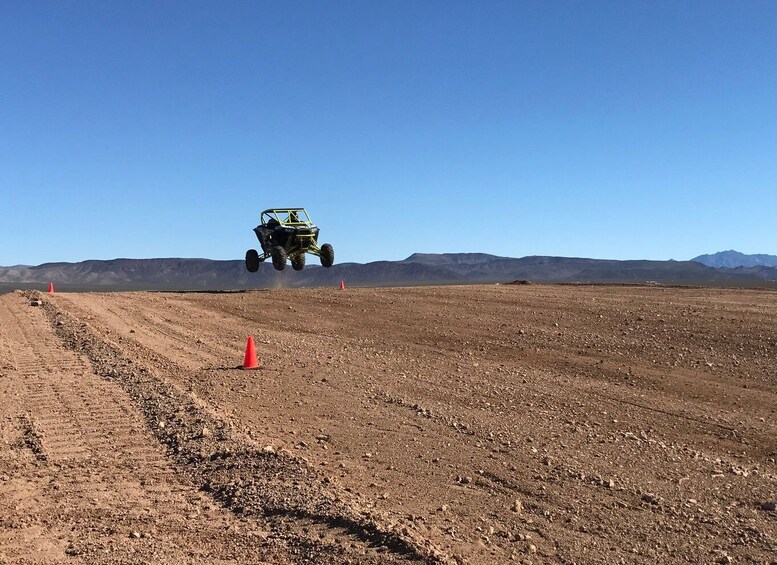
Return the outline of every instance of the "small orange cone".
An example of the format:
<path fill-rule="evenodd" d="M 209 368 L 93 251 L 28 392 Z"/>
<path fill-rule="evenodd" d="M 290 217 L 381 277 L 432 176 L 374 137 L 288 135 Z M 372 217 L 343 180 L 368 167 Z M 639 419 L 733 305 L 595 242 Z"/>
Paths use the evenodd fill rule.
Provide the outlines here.
<path fill-rule="evenodd" d="M 341 281 L 339 286 L 340 290 L 344 290 L 345 288 L 345 286 L 344 281 Z"/>
<path fill-rule="evenodd" d="M 245 369 L 254 369 L 259 368 L 259 364 L 255 347 L 254 339 L 252 336 L 248 336 L 247 341 L 244 362 L 242 368 Z"/>
<path fill-rule="evenodd" d="M 53 282 L 50 282 L 49 285 L 48 292 L 49 294 L 53 294 L 54 292 L 54 287 Z"/>

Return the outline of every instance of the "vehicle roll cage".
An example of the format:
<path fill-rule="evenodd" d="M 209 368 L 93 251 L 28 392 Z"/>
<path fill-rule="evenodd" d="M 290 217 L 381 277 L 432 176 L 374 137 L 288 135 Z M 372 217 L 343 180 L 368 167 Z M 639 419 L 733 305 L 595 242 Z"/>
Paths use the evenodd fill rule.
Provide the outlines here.
<path fill-rule="evenodd" d="M 274 208 L 265 210 L 261 214 L 260 218 L 263 226 L 277 226 L 293 228 L 305 227 L 308 228 L 315 228 L 307 212 L 304 208 Z M 316 234 L 312 233 L 298 233 L 296 236 L 299 243 L 292 252 L 307 252 L 319 257 L 321 251 L 316 239 Z M 269 253 L 262 254 L 262 260 L 270 257 Z"/>
<path fill-rule="evenodd" d="M 267 226 L 272 220 L 280 226 L 297 227 L 315 227 L 310 219 L 308 214 L 304 208 L 289 208 L 277 209 L 265 209 L 261 214 L 261 223 Z"/>

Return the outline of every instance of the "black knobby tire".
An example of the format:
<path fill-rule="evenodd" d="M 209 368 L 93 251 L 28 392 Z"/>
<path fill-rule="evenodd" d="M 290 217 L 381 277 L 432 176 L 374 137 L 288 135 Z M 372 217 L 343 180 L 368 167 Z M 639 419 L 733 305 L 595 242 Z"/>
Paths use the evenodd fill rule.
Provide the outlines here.
<path fill-rule="evenodd" d="M 304 268 L 306 260 L 305 254 L 301 253 L 296 256 L 291 258 L 291 263 L 294 270 L 300 271 Z"/>
<path fill-rule="evenodd" d="M 321 246 L 319 255 L 322 267 L 328 268 L 332 266 L 334 262 L 334 252 L 333 248 L 331 244 L 326 243 Z"/>
<path fill-rule="evenodd" d="M 272 250 L 271 257 L 272 255 L 272 262 L 275 269 L 281 271 L 285 269 L 287 258 L 286 253 L 284 248 L 280 246 L 275 246 Z"/>
<path fill-rule="evenodd" d="M 260 265 L 260 261 L 258 252 L 254 249 L 250 249 L 246 252 L 245 261 L 246 267 L 249 272 L 253 273 L 258 271 Z"/>

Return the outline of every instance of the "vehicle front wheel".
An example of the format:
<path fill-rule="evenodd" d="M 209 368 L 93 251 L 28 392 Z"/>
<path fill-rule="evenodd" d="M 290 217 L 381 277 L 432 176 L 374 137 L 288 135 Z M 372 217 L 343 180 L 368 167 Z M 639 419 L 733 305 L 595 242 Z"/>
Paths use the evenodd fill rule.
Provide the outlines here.
<path fill-rule="evenodd" d="M 306 260 L 304 252 L 297 255 L 291 258 L 291 263 L 294 270 L 299 271 L 303 270 Z"/>
<path fill-rule="evenodd" d="M 245 261 L 246 267 L 249 272 L 253 273 L 258 271 L 260 263 L 259 255 L 256 249 L 250 249 L 246 252 Z"/>
<path fill-rule="evenodd" d="M 284 248 L 280 246 L 274 246 L 271 253 L 272 261 L 273 265 L 276 270 L 281 271 L 285 269 L 286 263 L 287 258 L 286 253 Z"/>
<path fill-rule="evenodd" d="M 321 246 L 319 255 L 322 267 L 328 268 L 332 266 L 334 262 L 334 252 L 333 248 L 331 244 L 326 243 Z"/>

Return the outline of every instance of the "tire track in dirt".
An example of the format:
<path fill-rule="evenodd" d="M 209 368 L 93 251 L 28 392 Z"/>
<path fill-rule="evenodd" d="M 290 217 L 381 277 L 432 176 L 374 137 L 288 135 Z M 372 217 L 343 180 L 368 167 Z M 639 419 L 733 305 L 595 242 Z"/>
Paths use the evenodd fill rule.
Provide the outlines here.
<path fill-rule="evenodd" d="M 91 451 L 84 436 L 89 430 L 82 425 L 74 411 L 72 404 L 78 398 L 84 373 L 84 364 L 71 353 L 62 352 L 61 358 L 53 359 L 58 352 L 45 345 L 51 333 L 45 319 L 19 315 L 16 310 L 3 303 L 2 316 L 14 331 L 8 338 L 17 345 L 15 352 L 15 366 L 24 387 L 24 395 L 36 409 L 34 425 L 41 437 L 41 456 L 55 460 L 68 457 L 81 458 L 89 457 Z M 63 391 L 60 382 L 68 389 Z M 92 432 L 99 431 L 93 427 Z"/>
<path fill-rule="evenodd" d="M 302 460 L 287 452 L 259 448 L 240 434 L 231 430 L 231 423 L 223 420 L 217 413 L 167 384 L 155 373 L 168 362 L 152 363 L 153 369 L 129 358 L 111 342 L 104 339 L 87 325 L 73 318 L 50 300 L 45 307 L 49 316 L 70 348 L 85 352 L 98 372 L 122 386 L 138 405 L 152 430 L 174 455 L 183 471 L 218 501 L 243 517 L 268 519 L 274 536 L 317 561 L 328 559 L 339 563 L 353 558 L 366 563 L 388 563 L 410 561 L 446 562 L 446 558 L 434 545 L 407 526 L 389 520 L 361 505 L 357 498 L 330 485 Z M 161 358 L 152 351 L 146 351 L 144 358 L 152 360 Z M 144 351 L 144 347 L 134 343 L 131 349 L 137 352 Z"/>
<path fill-rule="evenodd" d="M 82 459 L 106 453 L 106 449 L 117 449 L 123 463 L 132 466 L 152 467 L 165 464 L 163 454 L 157 449 L 152 449 L 142 432 L 142 423 L 134 418 L 121 391 L 93 374 L 87 361 L 70 351 L 60 349 L 47 320 L 42 316 L 20 315 L 17 310 L 4 305 L 17 334 L 11 336 L 19 346 L 16 351 L 16 362 L 26 390 L 25 394 L 37 413 L 35 424 L 42 437 L 42 447 L 45 457 L 53 462 L 62 459 Z"/>
<path fill-rule="evenodd" d="M 266 535 L 261 528 L 239 528 L 247 533 L 225 530 L 240 523 L 228 513 L 208 503 L 208 499 L 174 473 L 158 443 L 146 433 L 144 424 L 121 389 L 96 375 L 82 356 L 62 348 L 42 310 L 29 305 L 29 301 L 18 293 L 0 297 L 0 324 L 3 341 L 10 345 L 3 355 L 6 367 L 1 374 L 4 393 L 16 388 L 18 402 L 2 404 L 3 422 L 18 422 L 11 432 L 18 438 L 0 449 L 0 563 L 50 563 L 66 561 L 78 563 L 145 563 L 152 562 L 209 563 L 221 558 L 259 562 L 270 556 L 272 562 L 290 562 L 282 546 L 264 541 Z M 23 455 L 28 450 L 35 458 Z"/>

